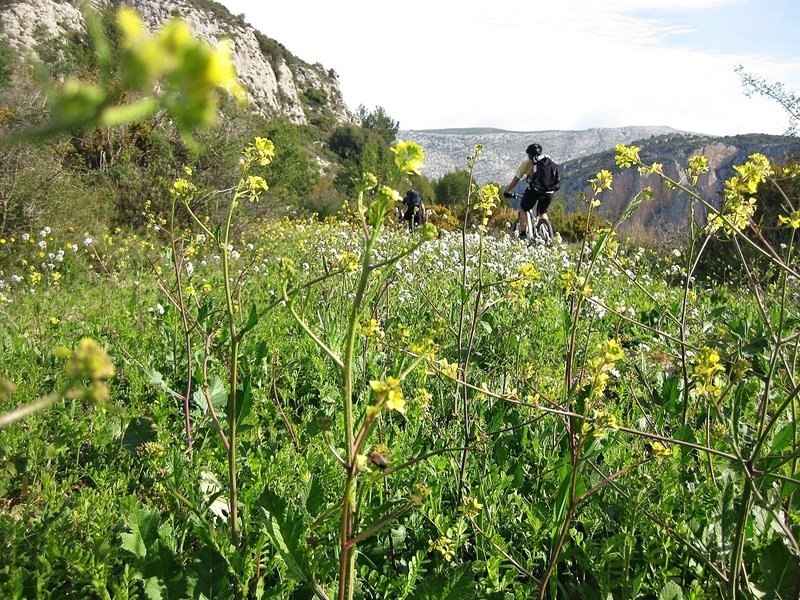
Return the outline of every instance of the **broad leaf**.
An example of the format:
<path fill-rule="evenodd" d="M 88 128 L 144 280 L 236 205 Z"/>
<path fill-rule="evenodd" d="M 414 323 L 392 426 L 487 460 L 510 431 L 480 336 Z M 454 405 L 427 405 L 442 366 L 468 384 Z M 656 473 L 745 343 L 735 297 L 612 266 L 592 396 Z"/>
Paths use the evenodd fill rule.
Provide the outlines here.
<path fill-rule="evenodd" d="M 126 525 L 131 532 L 121 534 L 123 549 L 127 550 L 139 558 L 145 558 L 150 547 L 155 543 L 158 538 L 158 531 L 160 523 L 160 515 L 158 511 L 141 506 L 133 510 L 128 516 Z"/>
<path fill-rule="evenodd" d="M 304 538 L 307 528 L 302 518 L 292 505 L 288 503 L 270 490 L 266 490 L 258 501 L 266 517 L 264 524 L 266 532 L 288 569 L 291 576 L 312 587 L 314 583 L 314 578 L 310 569 L 311 561 Z"/>
<path fill-rule="evenodd" d="M 659 593 L 658 600 L 683 600 L 683 593 L 681 587 L 673 581 L 668 581 Z"/>
<path fill-rule="evenodd" d="M 141 417 L 135 417 L 129 422 L 122 439 L 122 447 L 131 452 L 134 452 L 145 443 L 157 440 L 157 432 L 153 421 L 147 418 Z"/>
<path fill-rule="evenodd" d="M 475 585 L 469 565 L 462 565 L 457 569 L 435 577 L 426 579 L 421 582 L 413 596 L 417 600 L 467 600 L 475 598 Z"/>

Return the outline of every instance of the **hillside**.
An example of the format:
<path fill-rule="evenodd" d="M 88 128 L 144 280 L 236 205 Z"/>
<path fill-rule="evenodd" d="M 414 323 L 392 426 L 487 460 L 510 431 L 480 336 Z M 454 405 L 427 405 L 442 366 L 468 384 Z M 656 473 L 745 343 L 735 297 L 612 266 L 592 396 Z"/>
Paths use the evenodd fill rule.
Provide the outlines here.
<path fill-rule="evenodd" d="M 691 156 L 701 154 L 708 158 L 710 171 L 699 178 L 697 187 L 702 196 L 712 201 L 718 201 L 723 182 L 734 174 L 733 166 L 745 163 L 751 154 L 758 152 L 767 156 L 778 164 L 783 164 L 793 157 L 800 157 L 800 138 L 756 134 L 721 137 L 695 135 L 664 135 L 637 142 L 643 163 L 662 163 L 666 175 L 678 181 L 685 181 L 685 169 Z M 612 219 L 619 215 L 632 197 L 648 186 L 653 188 L 654 198 L 641 207 L 625 226 L 629 228 L 641 228 L 664 235 L 685 230 L 688 225 L 689 196 L 683 191 L 666 189 L 655 176 L 641 177 L 635 169 L 622 170 L 615 168 L 614 150 L 607 150 L 592 155 L 580 157 L 561 163 L 562 193 L 568 207 L 573 208 L 577 206 L 576 196 L 581 192 L 590 193 L 587 181 L 601 169 L 609 169 L 614 177 L 613 190 L 603 192 L 602 213 Z M 696 216 L 699 222 L 706 222 L 706 210 L 701 206 L 696 206 Z"/>
<path fill-rule="evenodd" d="M 635 170 L 621 171 L 615 168 L 614 146 L 618 144 L 634 144 L 641 147 L 641 159 L 647 163 L 662 163 L 668 176 L 681 180 L 688 160 L 693 155 L 702 154 L 708 157 L 711 171 L 699 179 L 698 188 L 705 198 L 716 199 L 724 180 L 731 176 L 734 164 L 743 164 L 752 153 L 761 152 L 779 164 L 785 163 L 790 157 L 800 155 L 800 139 L 791 137 L 758 134 L 718 137 L 680 131 L 667 127 L 628 127 L 624 128 L 599 128 L 580 131 L 556 131 L 516 132 L 488 129 L 418 131 L 408 130 L 399 132 L 399 138 L 419 142 L 425 150 L 425 175 L 435 180 L 445 173 L 467 168 L 466 157 L 473 153 L 475 144 L 484 144 L 484 149 L 474 173 L 479 183 L 494 182 L 504 185 L 509 181 L 528 144 L 537 141 L 561 166 L 562 187 L 560 197 L 568 211 L 578 208 L 577 195 L 581 192 L 589 193 L 588 181 L 601 169 L 611 170 L 615 177 L 613 190 L 604 192 L 603 215 L 610 219 L 617 217 L 633 196 L 647 186 L 654 187 L 655 197 L 626 224 L 626 228 L 645 229 L 664 236 L 686 229 L 689 200 L 685 193 L 665 189 L 654 177 L 640 178 Z M 701 209 L 696 212 L 698 220 L 706 220 L 705 212 Z"/>
<path fill-rule="evenodd" d="M 358 120 L 344 103 L 336 72 L 319 64 L 310 64 L 295 56 L 277 41 L 267 37 L 217 3 L 210 0 L 92 0 L 91 5 L 101 13 L 109 8 L 128 5 L 137 9 L 146 23 L 154 30 L 171 18 L 179 16 L 186 21 L 198 37 L 215 46 L 224 38 L 232 39 L 234 64 L 248 96 L 251 110 L 258 115 L 269 118 L 281 116 L 296 124 L 309 124 L 329 127 L 337 123 L 354 123 Z M 23 54 L 43 60 L 51 68 L 70 52 L 70 45 L 85 42 L 86 26 L 78 3 L 64 2 L 56 0 L 15 0 L 0 3 L 0 41 Z"/>
<path fill-rule="evenodd" d="M 153 31 L 173 16 L 183 17 L 198 37 L 215 46 L 225 37 L 234 41 L 234 63 L 249 99 L 247 123 L 234 126 L 230 120 L 217 139 L 227 143 L 250 128 L 263 131 L 280 118 L 304 130 L 301 137 L 285 145 L 288 177 L 274 176 L 270 198 L 285 206 L 302 197 L 315 212 L 329 214 L 339 208 L 344 199 L 323 190 L 324 200 L 312 196 L 311 186 L 319 177 L 332 179 L 341 167 L 326 143 L 337 125 L 357 124 L 359 120 L 344 102 L 335 71 L 320 64 L 308 64 L 277 41 L 269 38 L 213 0 L 92 0 L 91 5 L 107 18 L 120 5 L 134 6 Z M 484 127 L 478 128 L 398 131 L 398 139 L 417 141 L 425 151 L 424 175 L 432 181 L 449 172 L 468 168 L 466 160 L 478 143 L 485 148 L 474 172 L 478 182 L 507 183 L 530 143 L 537 142 L 562 166 L 562 199 L 568 210 L 577 206 L 575 198 L 599 169 L 614 169 L 613 149 L 616 144 L 638 144 L 644 161 L 664 163 L 666 174 L 679 179 L 690 155 L 701 153 L 709 156 L 712 172 L 700 179 L 699 188 L 706 197 L 714 198 L 735 164 L 744 162 L 749 154 L 759 151 L 781 164 L 792 154 L 800 154 L 798 139 L 754 134 L 722 138 L 677 130 L 666 126 L 633 126 L 569 131 L 552 130 L 523 132 Z M 9 47 L 20 55 L 41 59 L 55 76 L 62 76 L 86 57 L 86 24 L 77 3 L 54 0 L 7 0 L 0 4 L 0 52 Z M 685 228 L 688 199 L 679 193 L 655 186 L 655 197 L 628 225 L 663 232 Z M 616 173 L 614 190 L 606 193 L 604 208 L 611 219 L 650 181 L 638 178 L 634 172 Z M 168 175 L 158 173 L 151 158 L 141 159 L 131 180 L 142 182 L 140 196 L 148 196 L 144 178 L 167 182 L 180 164 L 169 159 Z M 113 189 L 103 195 L 115 198 L 118 204 L 135 201 L 137 196 L 113 179 Z M 41 205 L 56 209 L 52 196 L 32 185 Z M 222 173 L 224 164 L 215 147 L 208 172 Z M 121 136 L 119 147 L 139 143 L 134 136 Z M 81 184 L 99 190 L 96 183 L 81 175 Z M 15 108 L 6 97 L 0 97 L 0 109 L 6 101 L 11 112 Z M 22 161 L 18 170 L 36 170 Z M 29 101 L 22 90 L 15 100 Z M 3 222 L 13 207 L 2 210 Z M 5 174 L 13 180 L 17 175 L 13 169 Z M 209 175 L 208 185 L 218 183 Z M 79 152 L 88 147 L 82 140 Z M 321 211 L 320 201 L 328 207 Z"/>

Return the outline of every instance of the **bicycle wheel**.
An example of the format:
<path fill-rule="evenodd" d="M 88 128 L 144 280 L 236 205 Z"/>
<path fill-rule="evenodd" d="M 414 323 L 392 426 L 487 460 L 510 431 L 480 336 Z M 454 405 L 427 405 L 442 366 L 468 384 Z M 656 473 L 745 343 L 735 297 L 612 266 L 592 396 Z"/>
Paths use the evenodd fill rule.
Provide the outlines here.
<path fill-rule="evenodd" d="M 554 233 L 552 225 L 548 219 L 538 219 L 535 230 L 537 237 L 542 240 L 545 245 L 549 245 L 553 239 Z"/>

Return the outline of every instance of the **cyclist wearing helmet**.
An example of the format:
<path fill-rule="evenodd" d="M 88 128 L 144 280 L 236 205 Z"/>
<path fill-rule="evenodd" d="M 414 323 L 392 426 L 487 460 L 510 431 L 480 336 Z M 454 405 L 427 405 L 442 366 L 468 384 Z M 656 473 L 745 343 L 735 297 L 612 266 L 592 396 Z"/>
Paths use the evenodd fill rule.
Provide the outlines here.
<path fill-rule="evenodd" d="M 506 186 L 504 194 L 506 198 L 512 197 L 512 190 L 523 178 L 527 178 L 529 184 L 522 197 L 519 209 L 519 223 L 520 239 L 527 239 L 527 234 L 526 230 L 527 224 L 526 212 L 535 207 L 539 218 L 548 219 L 546 211 L 550 204 L 552 193 L 535 191 L 530 184 L 536 171 L 536 163 L 545 156 L 542 151 L 542 146 L 536 142 L 526 148 L 527 157 L 520 164 L 511 182 Z"/>

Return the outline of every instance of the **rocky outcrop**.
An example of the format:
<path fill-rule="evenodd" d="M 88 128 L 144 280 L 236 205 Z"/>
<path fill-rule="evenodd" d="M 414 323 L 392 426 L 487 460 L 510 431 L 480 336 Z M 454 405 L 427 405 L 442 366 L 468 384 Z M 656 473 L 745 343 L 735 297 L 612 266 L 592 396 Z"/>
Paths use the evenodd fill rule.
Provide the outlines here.
<path fill-rule="evenodd" d="M 646 187 L 652 188 L 653 198 L 641 206 L 623 226 L 622 230 L 645 231 L 665 237 L 688 231 L 691 199 L 687 192 L 666 187 L 657 175 L 641 176 L 636 169 L 616 169 L 613 150 L 566 162 L 561 167 L 563 200 L 572 208 L 578 207 L 576 199 L 581 192 L 590 197 L 591 189 L 587 182 L 601 169 L 610 170 L 613 176 L 612 190 L 602 191 L 600 213 L 610 220 L 616 219 L 628 205 L 631 200 Z M 694 135 L 682 136 L 669 135 L 641 141 L 634 144 L 641 148 L 640 157 L 645 164 L 660 163 L 666 176 L 682 183 L 687 183 L 686 169 L 691 156 L 702 155 L 708 157 L 709 171 L 698 178 L 696 192 L 716 207 L 720 206 L 723 183 L 734 174 L 734 166 L 744 164 L 753 153 L 762 153 L 779 165 L 800 157 L 800 138 L 752 134 L 718 138 Z M 708 211 L 700 202 L 694 202 L 695 222 L 706 223 Z"/>
<path fill-rule="evenodd" d="M 91 3 L 98 11 L 112 6 L 129 5 L 137 9 L 148 26 L 154 30 L 173 17 L 179 16 L 187 22 L 198 37 L 215 46 L 224 38 L 232 39 L 234 47 L 234 63 L 243 86 L 248 93 L 251 110 L 266 117 L 282 116 L 297 124 L 308 124 L 315 112 L 324 112 L 337 123 L 356 123 L 357 119 L 344 102 L 335 72 L 317 64 L 311 65 L 293 56 L 278 43 L 268 38 L 218 4 L 210 1 L 196 2 L 189 0 L 95 0 Z M 38 44 L 47 39 L 66 35 L 75 31 L 85 31 L 84 19 L 76 3 L 53 0 L 11 0 L 0 5 L 0 37 L 12 47 L 35 55 Z"/>

